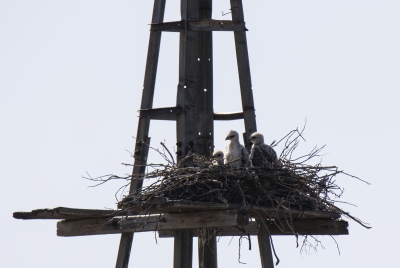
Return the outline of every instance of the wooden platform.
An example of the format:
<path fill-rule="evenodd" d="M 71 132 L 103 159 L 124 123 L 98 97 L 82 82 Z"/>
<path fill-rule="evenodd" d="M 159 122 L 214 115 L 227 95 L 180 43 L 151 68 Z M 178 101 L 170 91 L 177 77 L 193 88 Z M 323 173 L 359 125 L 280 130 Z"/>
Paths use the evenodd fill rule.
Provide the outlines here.
<path fill-rule="evenodd" d="M 192 229 L 193 236 L 197 236 L 197 228 L 217 228 L 217 235 L 224 236 L 257 235 L 257 228 L 255 220 L 262 218 L 266 223 L 271 235 L 292 235 L 296 233 L 302 235 L 348 235 L 348 222 L 339 219 L 341 215 L 339 213 L 322 211 L 304 211 L 285 209 L 276 210 L 268 207 L 248 207 L 244 210 L 241 205 L 231 204 L 194 202 L 178 200 L 168 201 L 159 199 L 143 207 L 127 208 L 123 210 L 105 210 L 79 209 L 60 207 L 52 209 L 40 209 L 29 212 L 14 212 L 13 217 L 19 219 L 62 219 L 57 224 L 57 236 L 78 236 L 140 232 L 158 231 L 160 237 L 173 237 L 176 230 Z"/>

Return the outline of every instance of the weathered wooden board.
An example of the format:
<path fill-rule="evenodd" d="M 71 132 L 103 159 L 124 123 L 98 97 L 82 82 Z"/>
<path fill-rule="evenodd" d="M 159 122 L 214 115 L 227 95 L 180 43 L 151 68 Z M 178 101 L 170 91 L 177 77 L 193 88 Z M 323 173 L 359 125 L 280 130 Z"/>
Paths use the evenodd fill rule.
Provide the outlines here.
<path fill-rule="evenodd" d="M 246 139 L 247 140 L 251 134 L 257 131 L 256 121 L 251 78 L 248 50 L 247 43 L 246 32 L 240 31 L 235 31 L 234 34 L 237 62 L 240 86 L 242 105 L 244 116 L 244 123 L 245 127 Z M 230 0 L 231 4 L 232 17 L 232 21 L 240 22 L 244 21 L 243 7 L 242 0 Z M 250 149 L 248 146 L 247 148 L 249 151 Z"/>
<path fill-rule="evenodd" d="M 33 219 L 75 219 L 98 218 L 107 218 L 117 216 L 136 215 L 140 214 L 143 210 L 149 210 L 149 206 L 144 207 L 126 208 L 123 210 L 110 210 L 88 209 L 79 209 L 75 208 L 59 207 L 51 209 L 37 209 L 30 212 L 14 212 L 13 217 L 17 219 L 22 219 L 26 220 Z M 165 213 L 202 211 L 205 213 L 208 211 L 237 210 L 241 208 L 241 205 L 233 204 L 211 203 L 204 202 L 186 201 L 179 200 L 175 201 L 165 201 L 155 200 L 153 206 L 155 207 L 151 211 L 151 213 Z M 336 219 L 340 218 L 340 213 L 321 211 L 301 211 L 291 209 L 293 210 L 282 210 L 278 211 L 277 215 L 282 218 L 287 217 L 291 214 L 291 217 L 295 219 L 298 218 L 312 219 L 319 218 Z M 272 208 L 260 207 L 249 207 L 250 216 L 257 217 L 260 215 L 264 217 L 272 216 L 276 215 L 276 211 Z"/>
<path fill-rule="evenodd" d="M 234 204 L 210 203 L 205 202 L 185 201 L 179 200 L 177 201 L 168 201 L 163 203 L 159 202 L 158 208 L 154 208 L 151 212 L 175 212 L 194 211 L 198 211 L 236 209 L 240 209 L 242 205 Z M 274 208 L 260 207 L 252 206 L 254 207 L 248 207 L 251 217 L 258 217 L 260 213 L 260 215 L 264 217 L 268 216 L 275 217 L 275 216 L 282 217 L 289 217 L 290 214 L 292 218 L 304 218 L 308 219 L 317 218 L 331 218 L 335 219 L 340 218 L 340 214 L 335 212 L 319 211 L 301 211 L 293 209 L 289 210 L 284 210 L 282 209 L 277 212 Z"/>
<path fill-rule="evenodd" d="M 224 20 L 219 20 L 205 19 L 200 21 L 190 22 L 189 25 L 189 30 L 194 31 L 247 31 L 246 27 L 245 26 L 245 22 L 232 21 Z"/>
<path fill-rule="evenodd" d="M 187 24 L 187 30 L 190 31 L 247 31 L 245 26 L 245 22 L 236 21 L 222 20 L 203 19 L 198 21 L 189 21 Z M 185 21 L 175 21 L 171 22 L 159 23 L 151 24 L 151 31 L 160 31 L 175 32 L 179 32 L 183 29 L 185 29 Z"/>
<path fill-rule="evenodd" d="M 153 105 L 156 77 L 162 32 L 150 32 L 150 34 L 146 64 L 143 87 L 142 97 L 140 109 L 151 109 Z M 149 131 L 151 118 L 147 117 L 139 117 L 135 148 L 133 174 L 139 174 L 144 173 L 147 160 L 150 143 Z M 133 233 L 125 233 L 127 234 L 122 234 L 119 247 L 118 255 L 116 263 L 116 268 L 126 268 L 129 264 L 129 259 L 133 237 Z M 155 0 L 154 2 L 152 18 L 152 23 L 163 23 L 166 0 Z M 131 193 L 137 189 L 142 187 L 142 181 L 134 180 L 132 179 L 129 191 Z"/>
<path fill-rule="evenodd" d="M 257 220 L 256 222 L 257 234 L 261 263 L 262 268 L 274 268 L 273 258 L 271 244 L 271 235 L 268 227 L 266 223 L 262 222 L 261 220 Z"/>
<path fill-rule="evenodd" d="M 85 209 L 70 208 L 62 207 L 59 207 L 51 209 L 37 209 L 30 212 L 14 212 L 13 217 L 17 219 L 29 220 L 30 219 L 74 219 L 95 218 L 100 218 L 116 216 L 117 215 L 122 216 L 127 215 L 128 212 L 112 210 Z M 129 214 L 136 215 L 132 213 Z"/>
<path fill-rule="evenodd" d="M 180 30 L 179 61 L 179 81 L 177 89 L 177 99 L 176 106 L 179 106 L 183 108 L 182 113 L 178 114 L 176 123 L 177 143 L 177 160 L 180 160 L 190 153 L 196 152 L 196 140 L 197 136 L 196 125 L 196 116 L 195 109 L 196 93 L 199 81 L 198 80 L 198 60 L 199 56 L 198 52 L 199 40 L 199 32 L 188 31 L 186 24 L 184 29 Z M 188 22 L 191 21 L 198 21 L 199 17 L 199 0 L 194 0 L 190 1 L 181 1 L 181 19 Z"/>
<path fill-rule="evenodd" d="M 212 0 L 199 0 L 199 21 L 189 23 L 189 30 L 193 31 L 196 30 L 200 31 L 198 34 L 198 64 L 197 85 L 195 105 L 196 121 L 196 131 L 198 134 L 196 141 L 196 153 L 209 157 L 213 156 L 214 146 L 214 130 L 213 79 L 213 35 L 212 31 L 217 29 L 223 29 L 224 22 L 216 22 L 212 20 Z M 215 228 L 201 228 L 202 232 L 202 236 L 198 241 L 198 254 L 199 268 L 217 268 L 217 252 L 216 237 L 213 231 Z"/>
<path fill-rule="evenodd" d="M 191 268 L 192 266 L 193 250 L 193 237 L 191 233 L 191 230 L 185 229 L 183 230 L 175 230 L 174 233 L 174 247 L 173 268 Z"/>
<path fill-rule="evenodd" d="M 294 231 L 301 235 L 349 235 L 348 226 L 348 222 L 343 220 L 331 220 L 327 219 L 307 220 L 297 219 L 299 220 L 293 220 Z M 244 235 L 243 231 L 236 227 L 224 227 L 218 228 L 216 232 L 217 236 L 239 236 Z M 271 235 L 293 235 L 292 230 L 285 224 L 279 229 L 274 223 L 269 223 L 268 228 Z M 249 235 L 258 235 L 257 226 L 256 221 L 251 221 L 246 227 L 246 231 L 248 231 Z M 159 230 L 159 237 L 164 238 L 173 237 L 174 233 L 170 230 Z M 197 229 L 193 229 L 193 236 L 197 236 Z"/>
<path fill-rule="evenodd" d="M 180 107 L 162 107 L 164 108 L 148 109 L 143 109 L 139 110 L 140 114 L 139 116 L 142 117 L 147 117 L 152 120 L 166 120 L 175 121 L 176 119 L 176 115 L 182 112 L 182 108 Z"/>
<path fill-rule="evenodd" d="M 80 220 L 65 220 L 57 222 L 57 236 L 79 236 L 123 233 L 159 231 L 159 237 L 174 237 L 174 230 L 193 229 L 193 235 L 197 237 L 197 228 L 217 226 L 217 236 L 238 236 L 243 235 L 242 226 L 240 231 L 237 227 L 236 213 L 221 214 L 223 213 L 212 213 L 208 212 L 204 216 L 197 213 L 170 213 L 162 215 L 154 215 L 147 217 L 129 217 L 125 219 L 119 218 L 108 219 L 100 218 L 96 218 Z M 349 234 L 348 227 L 348 222 L 343 220 L 317 219 L 312 220 L 300 219 L 292 221 L 293 227 L 295 232 L 301 235 L 345 235 Z M 293 235 L 293 231 L 285 223 L 280 227 L 269 221 L 268 228 L 271 235 Z M 250 235 L 258 235 L 256 223 L 253 221 L 244 227 Z"/>
<path fill-rule="evenodd" d="M 213 119 L 216 120 L 234 120 L 243 119 L 244 117 L 244 116 L 243 112 L 234 112 L 230 113 L 226 112 L 227 113 L 214 113 Z"/>
<path fill-rule="evenodd" d="M 195 234 L 198 238 L 198 254 L 199 268 L 218 268 L 217 253 L 217 243 L 216 228 L 201 228 L 196 230 L 196 234 Z"/>
<path fill-rule="evenodd" d="M 57 222 L 57 236 L 78 236 L 89 235 L 110 234 L 136 232 L 143 232 L 159 230 L 177 230 L 198 228 L 219 227 L 234 226 L 244 224 L 237 215 L 239 211 L 233 210 L 228 210 L 226 211 L 190 212 L 188 213 L 168 213 L 157 215 L 152 215 L 147 217 L 141 216 L 126 217 L 122 218 L 102 219 L 96 218 L 92 219 L 74 220 L 65 220 Z"/>
<path fill-rule="evenodd" d="M 182 108 L 180 107 L 175 106 L 173 107 L 167 107 L 151 109 L 143 109 L 139 110 L 140 114 L 140 116 L 151 116 L 169 114 L 177 114 L 182 112 Z"/>
<path fill-rule="evenodd" d="M 212 45 L 213 41 L 212 32 L 208 31 L 203 31 L 198 33 L 198 49 L 197 56 L 198 54 L 197 63 L 198 68 L 197 77 L 197 83 L 195 103 L 196 136 L 195 147 L 196 145 L 196 153 L 202 155 L 210 157 L 212 156 L 214 148 L 214 131 L 213 108 L 213 47 Z M 199 21 L 211 21 L 212 11 L 212 0 L 199 0 Z M 189 22 L 192 23 L 199 23 L 197 22 Z"/>
<path fill-rule="evenodd" d="M 156 229 L 158 218 L 157 216 L 148 217 L 138 217 L 133 219 L 129 219 L 129 226 L 126 222 L 121 228 L 121 218 L 105 219 L 101 219 L 97 218 L 93 219 L 73 220 L 65 220 L 57 222 L 57 236 L 78 236 L 91 235 L 110 234 L 114 234 L 151 231 L 157 230 Z"/>

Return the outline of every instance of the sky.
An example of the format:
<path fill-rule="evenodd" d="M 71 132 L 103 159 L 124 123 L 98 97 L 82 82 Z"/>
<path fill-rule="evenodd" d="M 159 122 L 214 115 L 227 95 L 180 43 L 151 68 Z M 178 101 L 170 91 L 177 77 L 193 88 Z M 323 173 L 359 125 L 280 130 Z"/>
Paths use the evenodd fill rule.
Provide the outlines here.
<path fill-rule="evenodd" d="M 109 174 L 128 175 L 132 169 L 120 163 L 134 163 L 129 152 L 133 150 L 142 88 L 153 1 L 106 1 L 102 0 L 30 1 L 0 0 L 0 9 L 0 169 L 3 177 L 0 198 L 1 213 L 0 248 L 0 266 L 5 267 L 115 267 L 120 235 L 109 235 L 65 238 L 56 236 L 56 220 L 21 221 L 12 218 L 12 212 L 62 206 L 76 208 L 116 208 L 115 193 L 122 183 L 115 181 L 94 189 L 91 182 L 83 178 L 87 174 L 98 176 Z M 298 150 L 299 155 L 307 152 L 316 145 L 326 145 L 322 164 L 334 165 L 371 183 L 369 186 L 355 179 L 343 176 L 337 178 L 337 183 L 345 189 L 343 199 L 358 206 L 339 205 L 374 228 L 367 230 L 349 219 L 350 235 L 335 237 L 340 249 L 340 255 L 332 237 L 318 237 L 325 247 L 301 254 L 294 237 L 274 237 L 275 248 L 281 261 L 278 267 L 391 267 L 397 262 L 399 236 L 396 226 L 400 218 L 395 208 L 400 185 L 397 172 L 400 128 L 399 124 L 400 54 L 400 2 L 395 0 L 311 0 L 259 1 L 243 0 L 244 10 L 258 129 L 265 137 L 267 143 L 278 140 L 290 131 L 307 123 L 305 141 Z M 233 34 L 229 32 L 215 32 L 214 37 L 214 112 L 241 111 L 241 106 Z M 178 33 L 163 33 L 155 95 L 154 107 L 174 106 L 176 102 L 176 88 L 178 81 Z M 172 266 L 173 239 L 155 239 L 154 233 L 139 233 L 134 236 L 130 267 Z M 241 251 L 243 264 L 238 263 L 238 238 L 221 238 L 218 243 L 218 267 L 261 267 L 256 237 L 252 237 L 253 249 L 249 251 L 245 242 Z M 150 134 L 154 148 L 163 140 L 172 149 L 175 143 L 175 126 L 173 122 L 156 121 L 151 123 Z M 215 122 L 215 149 L 225 149 L 225 133 L 231 129 L 243 132 L 243 121 Z M 213 18 L 229 20 L 229 0 L 217 0 L 213 7 Z M 167 0 L 165 21 L 179 20 L 179 0 Z M 197 267 L 197 240 L 194 241 L 193 267 Z M 155 162 L 160 160 L 152 150 L 148 159 Z"/>

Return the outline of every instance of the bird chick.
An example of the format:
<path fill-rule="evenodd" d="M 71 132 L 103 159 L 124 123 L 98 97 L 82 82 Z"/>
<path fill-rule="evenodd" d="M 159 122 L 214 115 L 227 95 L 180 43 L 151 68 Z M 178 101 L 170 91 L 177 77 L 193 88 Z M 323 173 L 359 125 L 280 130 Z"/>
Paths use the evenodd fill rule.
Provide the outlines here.
<path fill-rule="evenodd" d="M 222 166 L 224 165 L 224 153 L 220 150 L 218 150 L 213 153 L 213 165 Z"/>
<path fill-rule="evenodd" d="M 230 141 L 226 148 L 225 155 L 225 164 L 228 164 L 233 167 L 246 167 L 248 162 L 249 156 L 249 154 L 246 148 L 241 144 L 240 144 L 238 132 L 232 130 L 228 132 L 228 133 L 225 140 L 229 140 Z"/>
<path fill-rule="evenodd" d="M 264 138 L 263 134 L 256 132 L 251 135 L 249 139 L 253 144 L 251 148 L 249 159 L 250 165 L 252 167 L 272 168 L 276 163 L 277 165 L 278 161 L 277 155 L 274 149 L 268 145 L 267 146 L 264 142 Z"/>

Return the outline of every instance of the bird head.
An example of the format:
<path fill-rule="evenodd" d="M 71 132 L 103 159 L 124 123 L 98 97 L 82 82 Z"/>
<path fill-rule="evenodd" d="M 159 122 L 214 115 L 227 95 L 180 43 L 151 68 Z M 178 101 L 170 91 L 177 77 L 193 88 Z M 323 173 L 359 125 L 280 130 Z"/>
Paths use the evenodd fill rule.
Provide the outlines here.
<path fill-rule="evenodd" d="M 249 141 L 256 145 L 259 145 L 264 143 L 264 138 L 263 134 L 256 132 L 250 135 L 252 136 L 249 137 Z"/>
<path fill-rule="evenodd" d="M 238 141 L 239 139 L 239 137 L 238 132 L 234 131 L 235 130 L 230 130 L 227 135 L 225 140 Z"/>
<path fill-rule="evenodd" d="M 220 150 L 218 150 L 213 153 L 213 158 L 219 159 L 217 158 L 223 158 L 224 157 L 224 153 Z"/>

